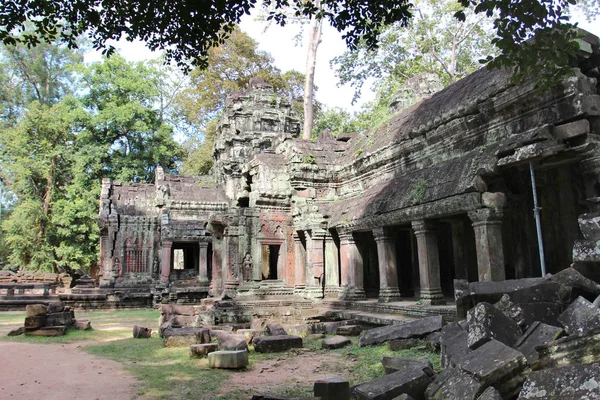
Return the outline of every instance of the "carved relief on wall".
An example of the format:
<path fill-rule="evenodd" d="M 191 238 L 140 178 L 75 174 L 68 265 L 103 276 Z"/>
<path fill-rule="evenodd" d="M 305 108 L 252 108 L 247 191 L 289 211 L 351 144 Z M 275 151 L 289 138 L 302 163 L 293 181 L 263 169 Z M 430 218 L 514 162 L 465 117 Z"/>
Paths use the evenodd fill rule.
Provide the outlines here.
<path fill-rule="evenodd" d="M 242 268 L 243 280 L 246 281 L 252 280 L 253 269 L 251 253 L 247 252 L 242 262 Z"/>

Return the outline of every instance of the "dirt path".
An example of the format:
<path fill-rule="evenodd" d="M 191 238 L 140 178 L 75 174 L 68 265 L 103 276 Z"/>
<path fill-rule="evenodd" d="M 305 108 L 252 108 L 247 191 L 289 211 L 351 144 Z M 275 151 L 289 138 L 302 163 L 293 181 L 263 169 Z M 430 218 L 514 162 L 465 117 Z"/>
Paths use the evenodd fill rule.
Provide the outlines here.
<path fill-rule="evenodd" d="M 9 342 L 0 342 L 0 399 L 12 399 L 64 400 L 73 399 L 106 400 L 129 400 L 133 398 L 135 393 L 136 380 L 127 374 L 120 363 L 87 354 L 79 349 L 84 343 L 63 344 L 32 344 Z"/>

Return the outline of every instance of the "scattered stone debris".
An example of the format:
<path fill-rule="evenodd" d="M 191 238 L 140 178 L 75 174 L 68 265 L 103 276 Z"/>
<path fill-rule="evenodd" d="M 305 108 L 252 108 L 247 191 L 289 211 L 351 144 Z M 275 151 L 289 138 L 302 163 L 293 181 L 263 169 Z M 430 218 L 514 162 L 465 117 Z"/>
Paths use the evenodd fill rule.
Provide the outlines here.
<path fill-rule="evenodd" d="M 52 302 L 47 305 L 43 304 L 30 304 L 26 306 L 26 315 L 23 327 L 11 330 L 7 336 L 17 336 L 23 334 L 33 336 L 61 336 L 66 334 L 68 328 L 83 329 L 91 329 L 91 323 L 86 320 L 77 321 L 74 316 L 74 312 L 70 307 L 66 307 L 60 302 Z"/>
<path fill-rule="evenodd" d="M 422 338 L 433 332 L 438 331 L 443 328 L 443 317 L 439 315 L 437 316 L 432 316 L 419 319 L 398 325 L 385 326 L 380 328 L 376 328 L 365 331 L 360 337 L 358 343 L 360 347 L 380 344 L 393 340 L 415 338 Z"/>
<path fill-rule="evenodd" d="M 243 350 L 248 351 L 248 347 L 246 339 L 243 335 L 231 334 L 221 334 L 218 338 L 218 344 L 219 350 Z"/>
<path fill-rule="evenodd" d="M 343 336 L 335 335 L 337 336 L 330 337 L 322 340 L 322 348 L 325 349 L 336 349 L 344 347 L 350 345 L 352 343 L 350 339 Z"/>
<path fill-rule="evenodd" d="M 407 394 L 416 399 L 423 398 L 423 394 L 427 387 L 432 381 L 430 377 L 420 369 L 405 369 L 382 377 L 370 382 L 361 384 L 354 388 L 354 394 L 358 399 L 365 400 L 392 400 L 397 396 L 403 394 Z"/>
<path fill-rule="evenodd" d="M 286 335 L 276 335 L 278 336 L 273 336 L 255 337 L 252 342 L 254 347 L 255 351 L 261 353 L 267 353 L 280 352 L 289 350 L 293 348 L 301 348 L 303 344 L 302 338 L 296 336 Z"/>
<path fill-rule="evenodd" d="M 383 357 L 381 361 L 386 375 L 402 370 L 409 369 L 420 369 L 424 372 L 430 377 L 434 377 L 435 375 L 432 364 L 428 359 L 424 358 L 420 358 L 416 359 L 412 358 L 384 357 Z"/>
<path fill-rule="evenodd" d="M 218 351 L 212 352 L 208 354 L 208 363 L 210 368 L 229 369 L 239 369 L 244 368 L 249 364 L 248 352 L 245 350 L 234 350 L 230 351 Z"/>
<path fill-rule="evenodd" d="M 163 332 L 163 342 L 165 347 L 188 347 L 193 344 L 211 343 L 211 334 L 208 328 L 169 328 Z"/>
<path fill-rule="evenodd" d="M 546 369 L 532 372 L 524 384 L 518 399 L 600 399 L 600 361 L 595 363 L 567 365 L 562 367 Z"/>

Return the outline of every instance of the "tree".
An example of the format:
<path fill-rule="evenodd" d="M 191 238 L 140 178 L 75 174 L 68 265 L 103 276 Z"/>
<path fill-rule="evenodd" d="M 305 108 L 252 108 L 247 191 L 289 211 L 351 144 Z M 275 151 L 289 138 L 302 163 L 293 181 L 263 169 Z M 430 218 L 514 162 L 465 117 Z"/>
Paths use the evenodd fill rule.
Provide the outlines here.
<path fill-rule="evenodd" d="M 375 91 L 384 85 L 390 88 L 396 87 L 412 76 L 425 72 L 432 72 L 440 76 L 443 84 L 447 85 L 467 75 L 480 67 L 479 60 L 491 54 L 495 54 L 496 50 L 491 43 L 493 36 L 493 28 L 489 20 L 482 16 L 477 15 L 471 10 L 465 10 L 465 20 L 461 22 L 454 18 L 454 14 L 464 8 L 452 0 L 415 0 L 414 18 L 405 28 L 395 23 L 387 27 L 382 31 L 380 46 L 374 51 L 364 44 L 353 50 L 349 50 L 331 61 L 332 67 L 336 69 L 341 84 L 350 83 L 355 89 L 355 99 L 359 97 L 362 87 L 366 80 L 375 78 Z"/>

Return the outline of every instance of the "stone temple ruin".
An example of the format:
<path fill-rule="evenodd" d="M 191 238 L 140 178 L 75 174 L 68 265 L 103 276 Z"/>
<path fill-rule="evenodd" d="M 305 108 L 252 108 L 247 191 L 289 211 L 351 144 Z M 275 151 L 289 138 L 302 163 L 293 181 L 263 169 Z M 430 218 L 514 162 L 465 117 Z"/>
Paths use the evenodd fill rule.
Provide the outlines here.
<path fill-rule="evenodd" d="M 155 184 L 127 184 L 103 179 L 100 211 L 101 245 L 100 287 L 124 290 L 141 289 L 154 292 L 155 301 L 188 303 L 207 296 L 242 299 L 320 299 L 342 301 L 375 298 L 384 303 L 413 297 L 423 304 L 438 304 L 453 296 L 453 280 L 488 281 L 541 276 L 530 168 L 532 164 L 535 175 L 547 272 L 555 273 L 578 261 L 592 266 L 600 259 L 598 219 L 600 195 L 600 98 L 598 87 L 597 39 L 590 36 L 583 42 L 577 67 L 563 85 L 549 92 L 539 93 L 532 82 L 514 86 L 510 71 L 482 69 L 398 113 L 386 123 L 367 132 L 343 134 L 335 137 L 325 132 L 312 142 L 298 139 L 300 123 L 286 100 L 277 96 L 269 83 L 253 78 L 247 91 L 231 94 L 219 125 L 214 151 L 214 165 L 211 176 L 166 175 L 158 166 Z M 426 84 L 426 92 L 437 85 Z"/>

